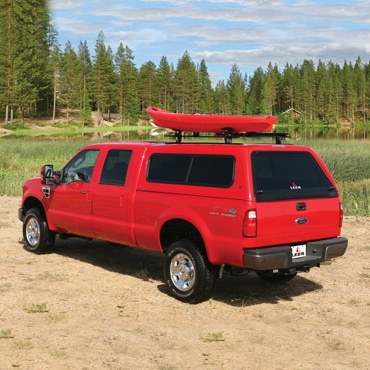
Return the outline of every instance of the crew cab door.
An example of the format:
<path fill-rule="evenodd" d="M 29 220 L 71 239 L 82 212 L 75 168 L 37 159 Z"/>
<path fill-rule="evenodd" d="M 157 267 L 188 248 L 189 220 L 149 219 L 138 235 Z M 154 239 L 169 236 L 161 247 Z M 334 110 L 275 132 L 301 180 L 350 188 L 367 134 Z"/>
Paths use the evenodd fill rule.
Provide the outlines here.
<path fill-rule="evenodd" d="M 128 179 L 127 174 L 131 165 L 132 150 L 126 149 L 110 149 L 107 153 L 101 175 L 96 184 L 94 189 L 93 212 L 94 237 L 103 240 L 125 245 L 133 245 L 134 241 L 132 223 L 130 220 L 130 210 L 132 210 L 131 202 L 134 200 L 129 196 L 130 188 L 129 184 L 132 179 Z"/>
<path fill-rule="evenodd" d="M 54 185 L 50 198 L 50 205 L 47 216 L 55 226 L 59 232 L 88 237 L 93 237 L 94 232 L 92 222 L 92 191 L 95 184 L 91 181 L 99 151 L 94 149 L 90 149 L 78 153 L 63 169 L 61 178 L 59 184 Z"/>
<path fill-rule="evenodd" d="M 307 241 L 339 236 L 340 231 L 340 201 L 338 192 L 328 170 L 314 154 L 307 151 L 285 151 L 262 151 L 252 153 L 252 164 L 257 215 L 257 237 L 259 245 L 299 244 Z"/>

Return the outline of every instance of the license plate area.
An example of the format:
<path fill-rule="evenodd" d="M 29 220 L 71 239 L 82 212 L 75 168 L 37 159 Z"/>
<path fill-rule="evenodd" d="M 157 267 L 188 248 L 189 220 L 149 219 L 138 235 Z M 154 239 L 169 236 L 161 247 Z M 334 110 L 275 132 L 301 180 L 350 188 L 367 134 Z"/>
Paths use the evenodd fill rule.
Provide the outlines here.
<path fill-rule="evenodd" d="M 305 257 L 307 256 L 307 248 L 306 244 L 301 244 L 299 245 L 291 246 L 292 252 L 292 259 L 295 259 Z"/>

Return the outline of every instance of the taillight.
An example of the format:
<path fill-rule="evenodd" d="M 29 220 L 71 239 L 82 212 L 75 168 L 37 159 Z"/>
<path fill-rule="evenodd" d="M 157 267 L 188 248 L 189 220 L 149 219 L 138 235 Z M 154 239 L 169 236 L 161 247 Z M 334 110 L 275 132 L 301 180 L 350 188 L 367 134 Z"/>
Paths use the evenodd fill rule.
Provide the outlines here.
<path fill-rule="evenodd" d="M 243 236 L 246 237 L 252 238 L 257 236 L 257 214 L 256 209 L 251 209 L 246 212 L 243 225 Z"/>
<path fill-rule="evenodd" d="M 342 226 L 344 213 L 343 206 L 341 202 L 339 202 L 339 227 L 341 228 Z"/>

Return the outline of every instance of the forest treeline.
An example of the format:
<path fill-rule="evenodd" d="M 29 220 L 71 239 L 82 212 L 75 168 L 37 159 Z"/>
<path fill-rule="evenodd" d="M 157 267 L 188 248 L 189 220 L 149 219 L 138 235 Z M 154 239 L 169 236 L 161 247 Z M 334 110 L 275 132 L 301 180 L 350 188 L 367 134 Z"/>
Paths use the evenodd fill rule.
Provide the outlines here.
<path fill-rule="evenodd" d="M 304 122 L 337 123 L 343 120 L 353 123 L 368 121 L 370 98 L 370 63 L 362 61 L 360 57 L 354 62 L 344 60 L 342 66 L 336 63 L 319 61 L 316 66 L 312 60 L 304 60 L 299 66 L 288 63 L 282 68 L 271 62 L 265 68 L 259 67 L 250 76 L 243 74 L 237 64 L 231 65 L 229 77 L 212 85 L 206 62 L 194 63 L 187 50 L 175 64 L 169 63 L 166 56 L 162 57 L 158 65 L 151 61 L 136 66 L 134 52 L 122 42 L 115 51 L 105 43 L 103 30 L 98 34 L 93 54 L 85 41 L 81 41 L 76 50 L 69 41 L 63 47 L 59 45 L 57 31 L 53 26 L 48 0 L 7 0 L 0 3 L 0 112 L 6 124 L 16 119 L 46 115 L 55 117 L 58 108 L 64 108 L 68 112 L 74 109 L 80 110 L 80 119 L 83 123 L 89 121 L 92 110 L 99 112 L 99 117 L 109 120 L 112 113 L 119 113 L 122 123 L 135 124 L 141 118 L 147 118 L 146 107 L 152 105 L 180 113 L 263 114 L 280 115 L 282 121 L 294 119 Z M 294 112 L 293 116 L 281 114 L 287 112 Z"/>

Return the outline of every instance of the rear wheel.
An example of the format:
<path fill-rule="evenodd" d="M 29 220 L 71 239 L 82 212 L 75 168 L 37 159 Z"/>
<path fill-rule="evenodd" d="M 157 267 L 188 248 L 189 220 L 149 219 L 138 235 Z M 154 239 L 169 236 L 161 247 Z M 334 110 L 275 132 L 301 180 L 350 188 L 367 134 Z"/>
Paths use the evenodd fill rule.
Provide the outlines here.
<path fill-rule="evenodd" d="M 281 272 L 281 271 L 274 273 L 273 270 L 265 270 L 261 271 L 255 271 L 258 276 L 263 280 L 272 283 L 284 283 L 289 281 L 293 279 L 297 274 L 298 273 Z"/>
<path fill-rule="evenodd" d="M 28 210 L 24 219 L 23 226 L 23 236 L 25 244 L 24 248 L 28 251 L 38 254 L 42 254 L 49 253 L 52 249 L 54 245 L 55 239 L 55 233 L 51 232 L 48 227 L 46 220 L 44 216 L 38 208 L 33 208 Z"/>
<path fill-rule="evenodd" d="M 181 301 L 194 304 L 208 299 L 214 284 L 215 278 L 215 269 L 208 261 L 205 255 L 189 240 L 181 240 L 172 244 L 167 250 L 164 265 L 164 274 L 166 282 L 173 296 Z"/>

